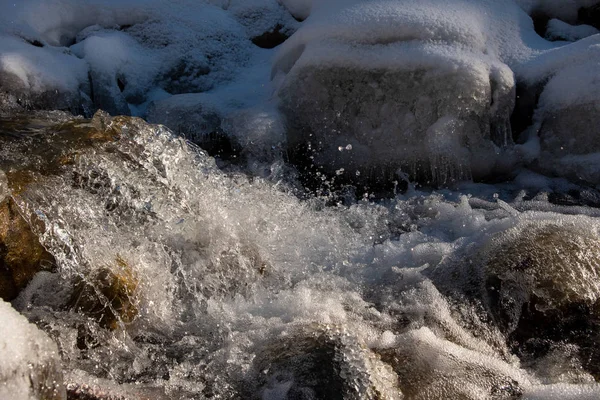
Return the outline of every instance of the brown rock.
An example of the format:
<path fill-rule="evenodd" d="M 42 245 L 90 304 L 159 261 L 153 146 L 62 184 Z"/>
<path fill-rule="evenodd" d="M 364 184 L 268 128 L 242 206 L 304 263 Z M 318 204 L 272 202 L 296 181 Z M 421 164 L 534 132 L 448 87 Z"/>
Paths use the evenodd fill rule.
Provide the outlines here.
<path fill-rule="evenodd" d="M 68 303 L 68 307 L 85 314 L 94 319 L 104 328 L 116 329 L 119 322 L 128 323 L 134 319 L 138 312 L 136 294 L 139 281 L 135 273 L 126 261 L 118 257 L 113 265 L 104 266 L 91 273 L 84 278 L 78 278 L 75 284 L 75 288 Z"/>
<path fill-rule="evenodd" d="M 36 273 L 43 270 L 50 270 L 55 263 L 53 256 L 40 244 L 39 240 L 28 223 L 22 216 L 18 207 L 12 199 L 9 198 L 0 203 L 0 298 L 9 301 L 15 298 L 19 293 L 29 282 Z"/>

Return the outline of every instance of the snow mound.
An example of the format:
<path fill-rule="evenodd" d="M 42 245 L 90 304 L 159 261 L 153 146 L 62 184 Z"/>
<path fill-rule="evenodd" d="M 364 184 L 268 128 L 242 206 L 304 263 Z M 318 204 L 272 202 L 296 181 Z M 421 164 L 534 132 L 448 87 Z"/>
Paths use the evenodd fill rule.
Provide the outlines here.
<path fill-rule="evenodd" d="M 9 93 L 14 97 L 13 101 L 32 106 L 45 108 L 79 110 L 83 102 L 82 95 L 90 90 L 86 87 L 87 79 L 87 65 L 63 49 L 47 47 L 39 48 L 22 39 L 0 34 L 0 91 Z"/>
<path fill-rule="evenodd" d="M 280 0 L 283 4 L 290 12 L 295 17 L 301 20 L 306 19 L 310 15 L 314 0 Z"/>
<path fill-rule="evenodd" d="M 18 400 L 34 400 L 39 398 L 58 399 L 66 399 L 65 389 L 62 385 L 62 378 L 61 363 L 56 345 L 49 337 L 11 307 L 9 303 L 0 300 L 0 314 L 2 321 L 0 325 L 0 348 L 2 355 L 2 362 L 0 366 L 0 398 Z"/>
<path fill-rule="evenodd" d="M 556 19 L 551 19 L 548 23 L 546 34 L 546 37 L 551 40 L 558 40 L 575 41 L 600 33 L 600 31 L 592 26 L 588 25 L 571 25 L 560 20 Z"/>

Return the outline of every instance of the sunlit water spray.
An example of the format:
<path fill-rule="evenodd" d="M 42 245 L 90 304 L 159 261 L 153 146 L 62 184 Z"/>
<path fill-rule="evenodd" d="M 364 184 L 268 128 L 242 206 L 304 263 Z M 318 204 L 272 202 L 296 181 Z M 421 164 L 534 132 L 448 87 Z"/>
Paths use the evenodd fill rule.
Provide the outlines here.
<path fill-rule="evenodd" d="M 536 250 L 530 263 L 544 282 L 559 291 L 563 275 L 596 276 L 597 219 L 553 214 L 551 204 L 531 202 L 528 207 L 547 210 L 520 212 L 524 203 L 498 205 L 452 193 L 447 196 L 413 192 L 382 203 L 359 202 L 349 207 L 325 207 L 320 199 L 301 200 L 286 191 L 284 184 L 220 171 L 212 158 L 161 126 L 149 125 L 140 120 L 97 116 L 92 122 L 80 120 L 22 132 L 4 140 L 5 174 L 0 176 L 0 188 L 10 187 L 13 198 L 43 244 L 56 257 L 56 272 L 40 272 L 12 304 L 57 342 L 68 384 L 90 384 L 135 398 L 375 399 L 504 398 L 595 395 L 594 368 L 585 367 L 585 340 L 578 337 L 565 346 L 546 349 L 539 362 L 523 362 L 519 348 L 508 342 L 516 328 L 506 329 L 484 287 L 493 252 L 495 240 L 513 241 L 530 221 L 557 231 L 557 237 L 585 232 L 586 238 L 555 274 L 538 272 L 545 267 L 544 249 Z M 596 285 L 571 286 L 571 297 L 595 310 L 599 289 Z M 35 135 L 48 137 L 47 151 L 19 153 Z M 493 277 L 514 284 L 511 263 Z M 508 297 L 498 309 L 516 312 L 511 321 L 520 319 L 519 308 L 505 306 L 516 299 Z M 67 140 L 70 134 L 91 129 L 85 142 Z M 19 168 L 33 170 L 34 179 L 17 181 Z M 517 294 L 525 297 L 540 290 L 534 281 Z M 598 334 L 595 311 L 590 311 L 591 336 Z M 557 305 L 549 301 L 543 306 L 560 308 L 568 299 Z M 40 174 L 33 166 L 46 165 Z"/>

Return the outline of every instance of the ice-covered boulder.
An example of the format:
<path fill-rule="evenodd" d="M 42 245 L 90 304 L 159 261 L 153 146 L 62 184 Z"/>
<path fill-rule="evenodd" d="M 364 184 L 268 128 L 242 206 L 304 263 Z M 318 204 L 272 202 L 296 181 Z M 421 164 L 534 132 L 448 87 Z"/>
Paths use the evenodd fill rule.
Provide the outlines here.
<path fill-rule="evenodd" d="M 346 2 L 335 1 L 314 5 L 309 19 L 283 46 L 273 64 L 273 76 L 288 126 L 288 140 L 291 157 L 298 163 L 313 163 L 329 174 L 343 173 L 350 181 L 376 183 L 378 179 L 392 181 L 397 170 L 423 183 L 447 185 L 456 180 L 486 177 L 493 171 L 502 151 L 513 143 L 509 120 L 514 105 L 515 79 L 511 67 L 534 54 L 534 48 L 549 47 L 534 31 L 532 21 L 523 10 L 511 1 L 474 1 L 438 2 L 355 0 Z"/>
<path fill-rule="evenodd" d="M 10 304 L 0 300 L 0 315 L 2 322 L 0 326 L 0 351 L 1 355 L 0 370 L 0 398 L 15 400 L 36 400 L 40 399 L 57 400 L 66 400 L 67 396 L 63 383 L 63 378 L 58 350 L 56 344 L 43 332 L 34 325 L 29 323 L 26 318 L 15 311 Z"/>

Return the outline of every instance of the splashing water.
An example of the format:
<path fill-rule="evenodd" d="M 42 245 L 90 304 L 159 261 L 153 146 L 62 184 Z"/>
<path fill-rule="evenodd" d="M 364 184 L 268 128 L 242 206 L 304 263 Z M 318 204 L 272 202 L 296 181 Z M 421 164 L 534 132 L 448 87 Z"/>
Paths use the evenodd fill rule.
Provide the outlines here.
<path fill-rule="evenodd" d="M 41 241 L 56 259 L 57 272 L 39 272 L 12 305 L 49 335 L 58 346 L 71 396 L 87 383 L 130 398 L 385 399 L 492 399 L 597 396 L 600 392 L 593 382 L 595 372 L 581 366 L 585 353 L 566 354 L 570 347 L 584 348 L 582 339 L 556 346 L 532 362 L 510 344 L 508 332 L 481 290 L 491 269 L 481 259 L 493 258 L 493 244 L 507 232 L 523 232 L 531 220 L 544 227 L 556 222 L 571 227 L 558 235 L 577 235 L 578 228 L 592 236 L 577 248 L 578 270 L 558 269 L 557 275 L 539 273 L 546 281 L 561 280 L 560 274 L 595 274 L 598 226 L 595 217 L 558 215 L 549 203 L 499 205 L 449 192 L 443 194 L 415 192 L 377 203 L 359 202 L 349 207 L 325 207 L 317 197 L 302 201 L 287 190 L 285 184 L 219 171 L 212 158 L 164 128 L 133 119 L 102 120 L 100 132 L 113 132 L 100 140 L 91 133 L 84 142 L 69 140 L 70 132 L 97 131 L 98 121 L 50 119 L 45 123 L 9 136 L 2 129 L 4 171 L 0 176 L 0 195 L 9 191 Z M 599 287 L 582 284 L 574 298 L 584 298 L 595 308 Z M 545 269 L 543 248 L 529 264 Z M 30 144 L 45 137 L 44 151 L 31 151 Z M 51 158 L 55 169 L 33 169 Z M 27 168 L 35 178 L 17 180 Z M 544 211 L 516 211 L 527 207 Z M 559 307 L 548 300 L 546 307 Z"/>

